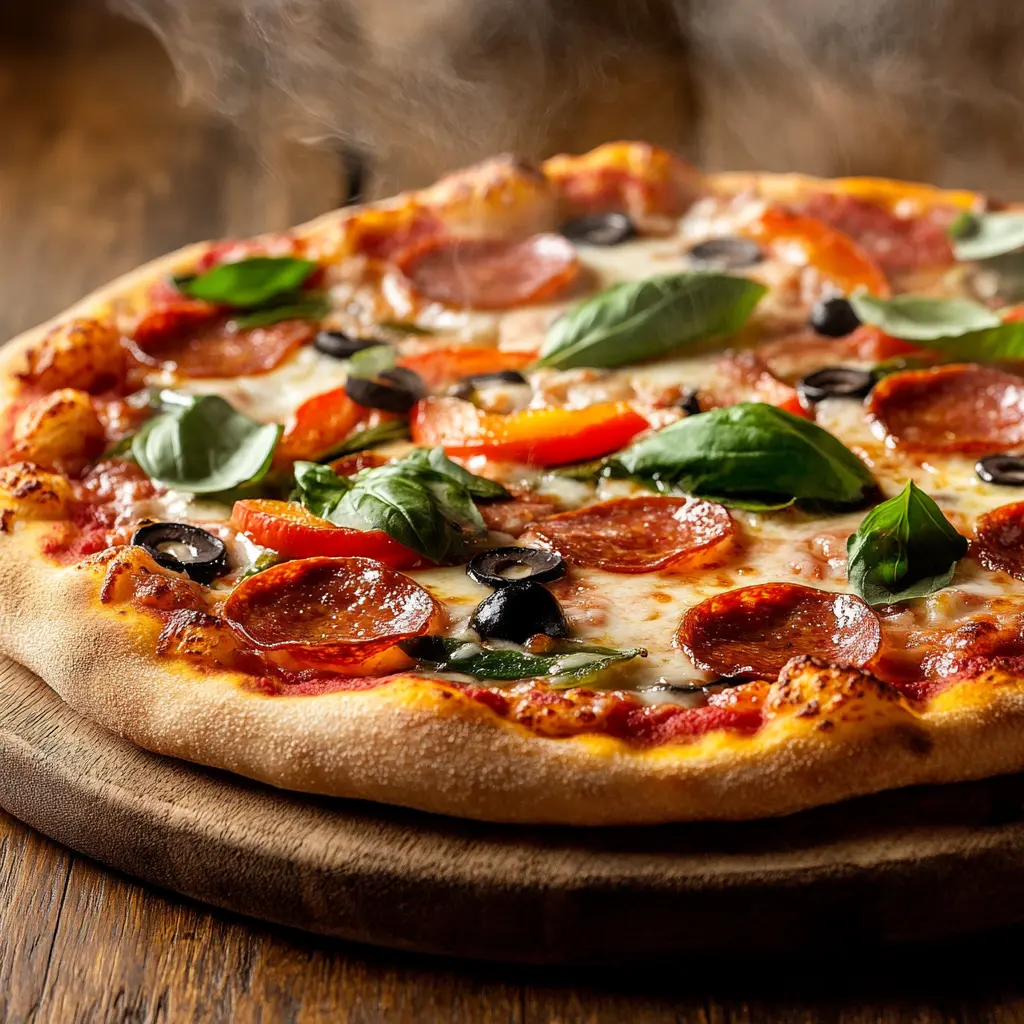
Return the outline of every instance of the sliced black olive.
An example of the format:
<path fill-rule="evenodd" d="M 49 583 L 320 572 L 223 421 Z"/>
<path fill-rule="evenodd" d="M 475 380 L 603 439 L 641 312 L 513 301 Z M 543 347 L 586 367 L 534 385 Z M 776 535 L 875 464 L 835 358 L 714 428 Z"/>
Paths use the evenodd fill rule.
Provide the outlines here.
<path fill-rule="evenodd" d="M 442 637 L 434 635 L 423 635 L 400 642 L 399 646 L 404 653 L 417 660 L 439 663 L 447 661 L 449 653 Z"/>
<path fill-rule="evenodd" d="M 614 246 L 635 237 L 636 231 L 635 226 L 628 216 L 620 212 L 587 214 L 570 220 L 561 227 L 561 234 L 575 243 L 602 246 Z"/>
<path fill-rule="evenodd" d="M 379 346 L 382 342 L 378 339 L 360 339 L 351 337 L 343 332 L 336 330 L 320 330 L 316 336 L 313 346 L 320 352 L 336 359 L 348 359 L 357 352 L 372 347 Z"/>
<path fill-rule="evenodd" d="M 395 367 L 380 374 L 375 378 L 349 377 L 345 383 L 345 392 L 354 401 L 363 406 L 398 413 L 408 412 L 417 401 L 426 395 L 427 390 L 420 377 L 413 371 L 403 367 Z"/>
<path fill-rule="evenodd" d="M 160 566 L 184 573 L 197 582 L 207 585 L 227 571 L 227 553 L 225 545 L 220 539 L 204 530 L 189 524 L 169 522 L 147 524 L 139 527 L 132 536 L 131 543 L 146 550 Z"/>
<path fill-rule="evenodd" d="M 518 385 L 525 385 L 529 383 L 521 372 L 515 370 L 504 370 L 467 376 L 461 379 L 450 391 L 451 396 L 465 399 L 470 397 L 481 385 L 504 383 Z"/>
<path fill-rule="evenodd" d="M 676 404 L 677 408 L 681 409 L 689 415 L 699 415 L 702 411 L 697 390 L 693 388 L 685 388 Z"/>
<path fill-rule="evenodd" d="M 764 257 L 763 251 L 757 243 L 750 239 L 738 236 L 724 236 L 707 240 L 693 246 L 688 253 L 691 260 L 699 264 L 724 270 L 729 269 L 739 269 L 753 266 L 763 261 Z"/>
<path fill-rule="evenodd" d="M 984 482 L 1003 486 L 1024 486 L 1024 457 L 1007 454 L 996 454 L 980 459 L 975 466 L 976 475 Z"/>
<path fill-rule="evenodd" d="M 522 644 L 537 633 L 555 637 L 566 637 L 569 633 L 568 623 L 557 599 L 542 584 L 527 580 L 502 586 L 481 602 L 472 615 L 469 625 L 482 638 L 495 638 Z"/>
<path fill-rule="evenodd" d="M 877 379 L 871 372 L 851 367 L 834 366 L 824 368 L 806 376 L 797 383 L 798 392 L 806 401 L 814 403 L 829 398 L 862 398 L 868 394 Z"/>
<path fill-rule="evenodd" d="M 861 321 L 846 298 L 837 295 L 818 301 L 811 310 L 810 325 L 819 335 L 830 337 L 843 337 L 851 333 L 860 325 Z"/>
<path fill-rule="evenodd" d="M 566 570 L 565 560 L 558 553 L 529 547 L 508 546 L 494 549 L 477 555 L 467 565 L 467 573 L 476 582 L 495 588 L 504 587 L 528 580 L 539 583 L 551 582 L 563 576 Z"/>

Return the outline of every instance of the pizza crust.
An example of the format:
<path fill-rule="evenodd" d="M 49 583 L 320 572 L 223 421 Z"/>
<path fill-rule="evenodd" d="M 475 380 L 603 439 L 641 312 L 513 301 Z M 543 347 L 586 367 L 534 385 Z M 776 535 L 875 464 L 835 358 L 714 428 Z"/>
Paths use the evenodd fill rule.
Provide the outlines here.
<path fill-rule="evenodd" d="M 0 538 L 0 650 L 39 674 L 75 711 L 150 750 L 230 771 L 288 790 L 364 799 L 490 821 L 600 825 L 768 817 L 910 784 L 956 782 L 1024 769 L 1024 678 L 996 671 L 956 684 L 919 714 L 867 676 L 802 660 L 768 694 L 773 717 L 753 736 L 718 729 L 692 741 L 642 748 L 599 733 L 552 740 L 535 734 L 454 690 L 410 676 L 367 691 L 307 696 L 264 696 L 245 689 L 239 675 L 202 669 L 181 658 L 163 658 L 154 652 L 158 621 L 130 606 L 99 603 L 100 571 L 86 566 L 59 568 L 39 557 L 38 543 L 45 524 L 17 524 Z M 94 315 L 195 258 L 208 244 L 199 242 L 136 269 L 95 292 L 61 315 L 11 341 L 0 356 L 0 383 L 9 398 L 27 350 L 68 317 Z M 335 245 L 347 221 L 368 211 L 399 211 L 416 193 L 353 210 L 330 212 L 294 230 L 297 236 Z M 710 175 L 712 191 L 749 185 L 775 197 L 793 196 L 813 181 L 802 175 Z M 494 190 L 481 189 L 485 205 Z"/>

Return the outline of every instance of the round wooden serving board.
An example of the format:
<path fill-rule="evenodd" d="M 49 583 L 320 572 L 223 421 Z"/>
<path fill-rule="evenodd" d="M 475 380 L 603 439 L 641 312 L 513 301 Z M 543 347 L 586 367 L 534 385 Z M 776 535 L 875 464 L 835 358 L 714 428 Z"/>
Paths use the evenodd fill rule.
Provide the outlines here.
<path fill-rule="evenodd" d="M 78 717 L 30 671 L 0 659 L 0 806 L 39 830 L 82 853 L 160 886 L 244 914 L 362 942 L 453 955 L 546 963 L 598 963 L 671 958 L 694 953 L 750 954 L 934 938 L 1024 920 L 1024 776 L 885 794 L 776 821 L 615 829 L 522 828 L 460 821 L 374 805 L 285 793 L 235 776 L 150 754 Z"/>

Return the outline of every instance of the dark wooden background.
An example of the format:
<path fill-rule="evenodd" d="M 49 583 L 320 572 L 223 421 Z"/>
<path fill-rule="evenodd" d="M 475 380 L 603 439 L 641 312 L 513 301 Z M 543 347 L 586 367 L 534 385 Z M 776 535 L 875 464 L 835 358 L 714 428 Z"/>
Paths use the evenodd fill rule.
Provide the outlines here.
<path fill-rule="evenodd" d="M 60 847 L 0 813 L 0 1022 L 296 1021 L 575 1022 L 652 1024 L 781 1021 L 1024 1022 L 1024 970 L 1020 967 L 1021 930 L 929 949 L 810 959 L 780 949 L 776 963 L 746 963 L 742 921 L 737 926 L 735 960 L 626 971 L 531 970 L 449 962 L 352 947 L 238 919 L 135 883 Z M 0 339 L 40 321 L 119 272 L 194 238 L 282 227 L 335 205 L 343 189 L 337 156 L 252 137 L 178 104 L 173 76 L 159 48 L 143 30 L 115 19 L 89 0 L 0 0 Z"/>

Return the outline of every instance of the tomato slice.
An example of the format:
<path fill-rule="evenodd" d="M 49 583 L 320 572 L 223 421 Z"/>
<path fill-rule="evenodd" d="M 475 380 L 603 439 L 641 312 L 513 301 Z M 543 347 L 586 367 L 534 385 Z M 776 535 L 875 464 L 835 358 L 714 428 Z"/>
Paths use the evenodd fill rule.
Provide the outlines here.
<path fill-rule="evenodd" d="M 847 295 L 862 288 L 877 296 L 886 297 L 891 296 L 891 288 L 882 268 L 852 238 L 821 220 L 777 207 L 771 207 L 762 214 L 761 218 L 747 228 L 747 235 L 783 249 L 796 248 L 803 262 L 819 270 L 822 275 Z"/>
<path fill-rule="evenodd" d="M 484 455 L 490 458 L 541 466 L 551 466 L 594 458 L 621 449 L 637 434 L 649 427 L 648 421 L 627 402 L 605 402 L 581 409 L 531 409 L 505 415 L 485 413 L 469 402 L 453 398 L 431 398 L 418 403 L 412 412 L 411 427 L 414 442 L 427 446 L 442 445 L 448 453 L 460 456 Z"/>
<path fill-rule="evenodd" d="M 430 388 L 439 388 L 463 378 L 477 375 L 495 373 L 506 370 L 520 370 L 536 360 L 538 352 L 507 352 L 483 346 L 451 346 L 434 349 L 400 359 L 398 365 L 415 371 Z"/>
<path fill-rule="evenodd" d="M 277 458 L 284 461 L 316 458 L 333 448 L 347 437 L 369 410 L 353 401 L 346 393 L 344 386 L 315 396 L 302 403 L 288 421 L 277 451 Z"/>
<path fill-rule="evenodd" d="M 286 558 L 298 559 L 319 556 L 339 557 L 357 555 L 376 559 L 394 568 L 411 568 L 428 563 L 421 555 L 401 544 L 383 531 L 365 531 L 337 526 L 314 515 L 298 503 L 265 499 L 248 499 L 235 502 L 232 514 L 233 522 L 257 544 L 270 548 Z"/>

